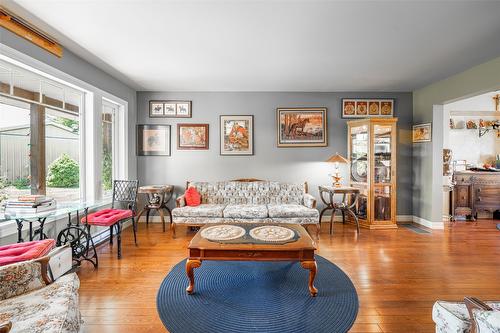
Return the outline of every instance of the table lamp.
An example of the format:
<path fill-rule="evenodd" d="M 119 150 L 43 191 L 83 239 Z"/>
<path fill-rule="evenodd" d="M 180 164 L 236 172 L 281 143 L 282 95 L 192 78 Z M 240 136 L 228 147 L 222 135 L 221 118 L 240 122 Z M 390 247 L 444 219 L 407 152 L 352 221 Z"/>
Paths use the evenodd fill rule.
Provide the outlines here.
<path fill-rule="evenodd" d="M 334 163 L 334 174 L 329 174 L 332 178 L 333 182 L 333 186 L 337 187 L 341 187 L 340 180 L 342 179 L 340 175 L 339 166 L 340 163 L 347 164 L 348 160 L 342 156 L 337 153 L 331 157 L 325 162 L 329 162 Z"/>

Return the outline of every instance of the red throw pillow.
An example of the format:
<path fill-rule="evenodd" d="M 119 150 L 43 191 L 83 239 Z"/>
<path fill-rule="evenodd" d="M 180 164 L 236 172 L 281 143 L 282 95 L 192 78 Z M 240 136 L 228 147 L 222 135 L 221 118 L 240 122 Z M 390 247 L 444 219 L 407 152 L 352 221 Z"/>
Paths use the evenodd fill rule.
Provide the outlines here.
<path fill-rule="evenodd" d="M 200 205 L 201 201 L 201 196 L 195 187 L 189 187 L 185 192 L 185 197 L 186 205 L 189 206 L 196 206 Z"/>

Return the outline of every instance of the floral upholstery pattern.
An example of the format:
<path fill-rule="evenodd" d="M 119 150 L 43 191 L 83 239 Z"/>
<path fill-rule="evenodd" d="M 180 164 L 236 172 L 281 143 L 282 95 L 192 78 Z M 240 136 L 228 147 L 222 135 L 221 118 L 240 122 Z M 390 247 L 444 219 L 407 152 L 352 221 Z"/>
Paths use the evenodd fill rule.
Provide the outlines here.
<path fill-rule="evenodd" d="M 464 302 L 453 302 L 437 301 L 433 307 L 432 316 L 433 320 L 436 324 L 436 333 L 468 333 L 471 325 L 469 314 Z M 484 302 L 495 310 L 500 310 L 500 302 Z"/>
<path fill-rule="evenodd" d="M 25 261 L 0 267 L 0 301 L 13 297 L 27 293 L 31 291 L 39 289 L 45 286 L 45 282 L 42 278 L 41 267 L 40 263 L 32 261 Z"/>
<path fill-rule="evenodd" d="M 227 218 L 250 219 L 259 218 L 257 219 L 267 218 L 268 214 L 267 205 L 255 205 L 251 204 L 247 205 L 235 204 L 230 204 L 225 207 L 223 212 L 223 216 Z"/>
<path fill-rule="evenodd" d="M 303 199 L 304 203 L 304 207 L 305 206 L 312 209 L 316 208 L 316 199 L 311 194 L 305 193 Z"/>
<path fill-rule="evenodd" d="M 473 314 L 476 324 L 476 329 L 477 333 L 500 333 L 500 311 L 486 311 L 476 309 L 478 310 L 473 310 Z"/>
<path fill-rule="evenodd" d="M 272 223 L 319 224 L 319 213 L 316 208 L 316 199 L 311 195 L 306 193 L 306 187 L 305 183 L 299 184 L 264 181 L 247 182 L 229 181 L 221 182 L 190 182 L 188 186 L 194 186 L 200 194 L 202 205 L 195 207 L 186 206 L 184 196 L 177 197 L 177 208 L 172 210 L 173 222 L 186 224 L 199 225 L 210 223 Z"/>
<path fill-rule="evenodd" d="M 77 274 L 73 273 L 60 278 L 53 283 L 44 287 L 25 294 L 7 299 L 0 302 L 0 322 L 11 321 L 13 326 L 10 333 L 22 332 L 39 333 L 70 333 L 78 332 L 80 328 L 81 319 L 78 302 L 78 294 L 79 282 Z"/>
<path fill-rule="evenodd" d="M 315 209 L 311 209 L 301 205 L 293 204 L 286 204 L 282 205 L 268 205 L 269 217 L 274 218 L 302 217 L 315 217 L 319 218 L 319 212 Z"/>
<path fill-rule="evenodd" d="M 195 217 L 202 216 L 212 218 L 216 217 L 217 218 L 223 218 L 223 211 L 226 205 L 216 204 L 202 204 L 198 206 L 186 206 L 174 209 L 172 212 L 173 217 Z"/>

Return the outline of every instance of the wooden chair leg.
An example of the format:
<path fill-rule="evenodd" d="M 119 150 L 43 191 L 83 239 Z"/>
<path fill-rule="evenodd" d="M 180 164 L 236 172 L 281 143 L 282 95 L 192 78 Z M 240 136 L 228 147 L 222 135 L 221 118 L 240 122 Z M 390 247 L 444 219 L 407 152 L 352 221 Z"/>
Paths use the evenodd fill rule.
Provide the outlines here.
<path fill-rule="evenodd" d="M 170 225 L 170 229 L 172 233 L 173 238 L 175 238 L 176 234 L 175 229 L 175 223 L 171 222 Z"/>
<path fill-rule="evenodd" d="M 333 224 L 336 210 L 334 210 L 336 209 L 332 210 L 332 213 L 330 221 L 330 236 L 333 232 Z"/>
<path fill-rule="evenodd" d="M 149 223 L 150 209 L 147 209 L 146 214 L 146 222 L 148 226 Z"/>
<path fill-rule="evenodd" d="M 110 226 L 110 244 L 113 245 L 113 226 Z"/>
<path fill-rule="evenodd" d="M 133 230 L 134 236 L 134 240 L 136 247 L 137 245 L 137 238 L 136 234 L 137 230 L 137 224 L 134 217 L 132 217 Z"/>
<path fill-rule="evenodd" d="M 117 239 L 118 255 L 118 259 L 121 259 L 122 256 L 121 251 L 121 235 L 122 227 L 120 222 L 119 222 L 115 224 L 117 228 Z"/>
<path fill-rule="evenodd" d="M 165 220 L 163 211 L 160 207 L 157 211 L 159 212 L 161 221 L 163 226 L 163 232 L 165 232 Z"/>
<path fill-rule="evenodd" d="M 355 221 L 357 229 L 357 234 L 359 234 L 360 233 L 359 220 L 357 216 L 354 212 L 349 209 L 350 210 L 347 210 L 353 217 Z"/>

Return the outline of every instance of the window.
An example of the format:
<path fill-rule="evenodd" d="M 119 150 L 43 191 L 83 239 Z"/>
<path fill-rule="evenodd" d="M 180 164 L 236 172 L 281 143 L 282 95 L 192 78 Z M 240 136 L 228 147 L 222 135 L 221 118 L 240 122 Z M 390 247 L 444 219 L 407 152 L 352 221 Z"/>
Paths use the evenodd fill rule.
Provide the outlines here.
<path fill-rule="evenodd" d="M 117 174 L 115 165 L 116 158 L 117 156 L 116 141 L 117 132 L 115 128 L 119 109 L 119 106 L 106 100 L 103 100 L 102 113 L 101 117 L 102 119 L 102 154 L 101 193 L 101 197 L 107 197 L 111 195 L 112 191 L 112 183 L 115 176 Z"/>
<path fill-rule="evenodd" d="M 0 61 L 0 189 L 0 200 L 9 197 L 16 197 L 22 194 L 44 194 L 53 198 L 60 202 L 75 201 L 81 199 L 81 191 L 80 144 L 80 116 L 84 93 L 70 87 L 9 63 Z"/>

